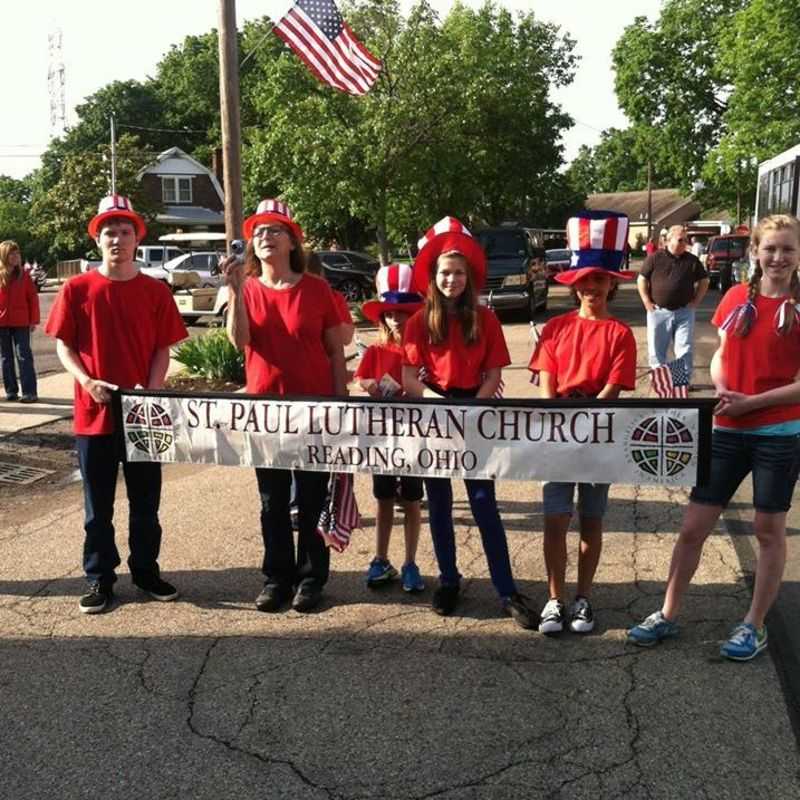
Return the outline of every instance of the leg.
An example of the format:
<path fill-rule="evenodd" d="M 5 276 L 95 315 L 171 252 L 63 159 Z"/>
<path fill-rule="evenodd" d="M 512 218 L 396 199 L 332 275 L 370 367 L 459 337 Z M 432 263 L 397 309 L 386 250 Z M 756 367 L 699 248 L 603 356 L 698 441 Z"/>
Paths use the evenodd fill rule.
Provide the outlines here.
<path fill-rule="evenodd" d="M 14 362 L 14 351 L 12 335 L 12 329 L 7 327 L 0 327 L 0 361 L 2 365 L 2 375 L 6 396 L 13 399 L 17 397 L 19 393 L 19 389 Z"/>
<path fill-rule="evenodd" d="M 609 488 L 609 484 L 579 484 L 578 490 L 579 494 L 580 542 L 578 569 L 577 595 L 589 599 L 594 578 L 602 550 L 602 519 L 607 507 L 607 503 Z"/>
<path fill-rule="evenodd" d="M 383 560 L 388 560 L 388 551 L 394 520 L 394 500 L 384 499 L 377 500 L 376 517 L 376 558 Z"/>
<path fill-rule="evenodd" d="M 318 591 L 328 582 L 330 564 L 330 552 L 324 541 L 317 533 L 317 527 L 328 492 L 329 473 L 320 472 L 295 471 L 297 483 L 297 495 L 299 515 L 299 525 L 297 555 L 297 570 L 296 583 L 313 586 Z"/>
<path fill-rule="evenodd" d="M 671 339 L 670 329 L 671 313 L 668 309 L 658 309 L 647 312 L 647 332 L 649 363 L 652 368 L 668 362 L 668 351 Z"/>
<path fill-rule="evenodd" d="M 571 514 L 546 514 L 544 518 L 544 526 L 543 549 L 548 581 L 549 598 L 562 601 L 565 593 L 565 575 L 567 559 L 566 538 L 571 518 Z"/>
<path fill-rule="evenodd" d="M 400 494 L 404 511 L 405 559 L 404 564 L 415 563 L 421 524 L 421 513 L 420 502 L 423 496 L 423 484 L 422 479 L 414 477 L 400 477 Z"/>
<path fill-rule="evenodd" d="M 446 478 L 426 478 L 424 482 L 428 498 L 429 514 L 429 522 L 435 554 L 440 572 L 440 583 L 444 586 L 459 587 L 461 577 L 457 568 L 455 536 L 452 517 L 452 488 L 450 480 Z"/>
<path fill-rule="evenodd" d="M 775 600 L 780 589 L 786 558 L 786 513 L 768 513 L 756 511 L 754 522 L 754 529 L 759 546 L 759 550 L 752 601 L 744 621 L 752 624 L 757 628 L 762 628 L 765 617 Z"/>
<path fill-rule="evenodd" d="M 83 483 L 85 512 L 85 537 L 83 551 L 83 567 L 88 581 L 110 588 L 116 580 L 115 569 L 121 562 L 114 538 L 113 516 L 115 493 L 119 459 L 118 450 L 111 436 L 80 436 L 76 436 L 76 446 Z"/>
<path fill-rule="evenodd" d="M 123 464 L 123 472 L 129 500 L 129 546 L 130 552 L 128 563 L 134 583 L 150 583 L 160 575 L 158 562 L 162 533 L 158 515 L 162 480 L 161 465 L 157 463 L 146 463 L 132 462 Z"/>
<path fill-rule="evenodd" d="M 262 566 L 262 571 L 268 584 L 274 584 L 289 592 L 295 583 L 296 572 L 295 550 L 289 511 L 289 497 L 291 474 L 289 470 L 265 469 L 260 468 L 255 470 L 261 501 L 261 530 L 265 550 Z"/>
<path fill-rule="evenodd" d="M 683 358 L 689 372 L 690 382 L 691 380 L 693 365 L 693 350 L 695 319 L 695 309 L 691 308 L 678 309 L 674 313 L 674 331 L 673 329 L 675 358 Z"/>
<path fill-rule="evenodd" d="M 473 516 L 478 526 L 493 585 L 501 598 L 507 598 L 517 594 L 511 568 L 506 535 L 496 503 L 494 480 L 467 480 L 465 483 Z"/>
<path fill-rule="evenodd" d="M 16 355 L 19 371 L 22 394 L 24 398 L 37 398 L 37 383 L 33 355 L 30 344 L 30 327 L 19 327 L 12 330 L 16 346 Z"/>

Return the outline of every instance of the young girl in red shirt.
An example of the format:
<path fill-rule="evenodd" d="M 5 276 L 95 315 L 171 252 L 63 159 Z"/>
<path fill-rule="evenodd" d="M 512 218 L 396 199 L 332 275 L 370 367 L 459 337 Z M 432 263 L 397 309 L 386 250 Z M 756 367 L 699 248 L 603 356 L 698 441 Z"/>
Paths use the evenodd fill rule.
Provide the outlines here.
<path fill-rule="evenodd" d="M 556 276 L 556 280 L 569 286 L 578 309 L 550 320 L 545 326 L 528 368 L 538 376 L 542 397 L 616 399 L 621 391 L 635 389 L 636 343 L 630 327 L 609 315 L 608 303 L 616 293 L 619 281 L 632 279 L 633 273 L 621 271 L 628 228 L 628 217 L 613 212 L 590 211 L 568 221 L 567 230 L 573 257 L 570 269 Z M 565 576 L 567 559 L 566 538 L 574 508 L 575 482 L 548 481 L 543 486 L 544 523 L 544 556 L 548 577 L 549 599 L 541 613 L 539 630 L 547 635 L 562 632 L 565 622 Z M 575 633 L 589 633 L 594 627 L 594 615 L 590 600 L 591 589 L 602 549 L 602 521 L 607 505 L 609 484 L 578 483 L 580 533 L 576 597 L 569 610 L 568 626 Z"/>
<path fill-rule="evenodd" d="M 365 317 L 377 323 L 379 328 L 379 342 L 368 347 L 362 358 L 355 375 L 361 386 L 372 397 L 385 399 L 402 396 L 402 336 L 407 319 L 422 307 L 422 296 L 411 290 L 412 269 L 406 264 L 393 264 L 380 268 L 376 276 L 376 282 L 381 300 L 368 301 L 361 307 Z M 401 570 L 401 583 L 406 592 L 420 592 L 425 588 L 416 560 L 420 526 L 420 504 L 423 494 L 422 478 L 410 476 L 373 475 L 373 494 L 377 502 L 376 525 L 376 554 L 369 566 L 366 578 L 367 586 L 374 587 L 386 584 L 396 578 L 398 573 L 389 561 L 388 550 L 394 519 L 394 503 L 399 498 L 404 510 L 405 560 Z"/>
<path fill-rule="evenodd" d="M 755 657 L 767 646 L 767 630 L 763 620 L 779 592 L 786 556 L 786 520 L 800 468 L 800 311 L 800 284 L 797 271 L 800 264 L 800 222 L 793 216 L 775 215 L 762 219 L 751 236 L 750 254 L 757 262 L 749 284 L 733 286 L 724 296 L 711 322 L 719 328 L 720 344 L 711 361 L 711 376 L 717 390 L 716 422 L 712 437 L 711 476 L 708 486 L 694 488 L 672 556 L 665 599 L 662 608 L 628 631 L 628 641 L 641 646 L 651 646 L 678 633 L 676 621 L 681 601 L 698 566 L 704 542 L 747 473 L 752 473 L 755 536 L 760 544 L 752 600 L 743 621 L 735 625 L 719 651 L 722 657 L 742 661 Z"/>
<path fill-rule="evenodd" d="M 478 292 L 487 275 L 485 254 L 476 240 L 458 220 L 448 217 L 436 224 L 423 238 L 414 267 L 414 287 L 426 296 L 425 307 L 407 321 L 403 342 L 403 384 L 407 395 L 415 397 L 492 398 L 500 384 L 502 367 L 511 363 L 500 323 L 493 312 L 478 304 Z M 498 512 L 493 480 L 465 480 L 466 487 L 473 516 L 479 529 L 493 584 L 500 597 L 503 610 L 522 627 L 529 628 L 534 624 L 525 598 L 517 592 L 512 574 L 505 531 Z M 455 536 L 452 515 L 452 488 L 449 478 L 425 478 L 431 532 L 440 574 L 440 584 L 433 595 L 433 610 L 440 615 L 450 615 L 458 605 L 461 576 L 457 570 Z M 421 368 L 424 372 L 424 382 L 419 376 Z"/>

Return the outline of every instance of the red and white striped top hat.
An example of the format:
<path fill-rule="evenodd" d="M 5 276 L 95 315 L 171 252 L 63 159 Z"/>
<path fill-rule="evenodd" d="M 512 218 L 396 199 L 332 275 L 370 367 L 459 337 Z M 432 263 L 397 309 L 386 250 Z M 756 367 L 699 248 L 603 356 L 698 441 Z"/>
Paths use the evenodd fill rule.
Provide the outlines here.
<path fill-rule="evenodd" d="M 462 222 L 453 217 L 446 216 L 429 229 L 418 242 L 419 252 L 413 268 L 414 281 L 412 286 L 423 295 L 427 292 L 438 257 L 444 254 L 459 253 L 466 259 L 471 269 L 473 281 L 476 291 L 480 291 L 485 281 L 486 273 L 486 257 L 482 247 Z"/>
<path fill-rule="evenodd" d="M 376 284 L 380 299 L 369 301 L 362 306 L 363 315 L 373 321 L 377 322 L 382 314 L 388 311 L 401 311 L 410 315 L 414 313 L 423 306 L 423 297 L 413 289 L 413 271 L 409 265 L 396 263 L 381 267 L 376 275 Z"/>
<path fill-rule="evenodd" d="M 144 239 L 147 231 L 144 219 L 134 211 L 132 203 L 128 197 L 117 194 L 111 194 L 101 199 L 98 206 L 98 212 L 89 223 L 88 230 L 91 237 L 96 239 L 102 227 L 104 221 L 113 217 L 126 219 L 131 221 L 136 229 L 138 242 Z"/>
<path fill-rule="evenodd" d="M 303 242 L 304 237 L 302 229 L 294 220 L 291 210 L 287 204 L 277 199 L 262 199 L 257 208 L 255 213 L 246 219 L 243 224 L 243 232 L 246 239 L 251 239 L 256 226 L 263 223 L 276 222 L 290 228 L 298 244 Z"/>

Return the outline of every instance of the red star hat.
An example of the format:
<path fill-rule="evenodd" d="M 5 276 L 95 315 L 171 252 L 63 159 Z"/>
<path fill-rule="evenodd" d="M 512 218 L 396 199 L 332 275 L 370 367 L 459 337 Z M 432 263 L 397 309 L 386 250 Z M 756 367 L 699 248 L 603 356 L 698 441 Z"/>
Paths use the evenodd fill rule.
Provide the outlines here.
<path fill-rule="evenodd" d="M 486 257 L 483 249 L 479 243 L 459 220 L 448 216 L 437 222 L 418 242 L 419 251 L 413 269 L 413 288 L 423 296 L 427 294 L 432 269 L 440 255 L 458 253 L 466 259 L 472 271 L 472 278 L 476 291 L 480 291 L 486 279 Z"/>
<path fill-rule="evenodd" d="M 379 295 L 381 299 L 368 301 L 362 307 L 362 311 L 365 317 L 377 323 L 382 313 L 399 311 L 411 315 L 422 308 L 424 304 L 422 296 L 412 289 L 413 273 L 411 267 L 406 264 L 392 264 L 381 267 L 376 275 L 376 283 Z"/>
<path fill-rule="evenodd" d="M 98 207 L 98 214 L 88 223 L 88 231 L 93 240 L 97 238 L 105 220 L 114 217 L 126 219 L 132 222 L 136 229 L 137 240 L 142 241 L 146 235 L 147 229 L 143 218 L 134 211 L 131 201 L 126 197 L 115 193 L 102 198 Z"/>
<path fill-rule="evenodd" d="M 272 199 L 263 199 L 259 204 L 255 213 L 246 219 L 243 224 L 243 234 L 248 239 L 252 239 L 253 231 L 258 224 L 274 222 L 281 224 L 289 228 L 292 232 L 297 242 L 302 244 L 304 237 L 303 231 L 294 220 L 290 208 L 280 200 Z"/>
<path fill-rule="evenodd" d="M 611 211 L 592 210 L 580 212 L 577 216 L 569 219 L 567 225 L 568 246 L 572 252 L 571 263 L 569 268 L 555 276 L 555 280 L 563 284 L 570 285 L 592 273 L 606 274 L 617 280 L 630 280 L 636 277 L 636 272 L 622 270 L 628 233 L 629 221 L 627 215 Z"/>

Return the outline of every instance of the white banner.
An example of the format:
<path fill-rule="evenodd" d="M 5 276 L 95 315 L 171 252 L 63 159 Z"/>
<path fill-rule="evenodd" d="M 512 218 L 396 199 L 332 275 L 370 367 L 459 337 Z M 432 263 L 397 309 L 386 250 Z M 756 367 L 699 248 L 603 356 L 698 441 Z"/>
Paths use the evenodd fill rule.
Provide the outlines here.
<path fill-rule="evenodd" d="M 123 433 L 128 461 L 182 462 L 343 472 L 521 480 L 547 480 L 636 484 L 651 483 L 692 486 L 698 482 L 702 445 L 710 440 L 710 401 L 616 401 L 607 405 L 595 400 L 579 405 L 552 406 L 553 401 L 490 401 L 460 405 L 442 401 L 410 403 L 363 400 L 256 398 L 252 396 L 122 392 L 120 396 Z"/>

